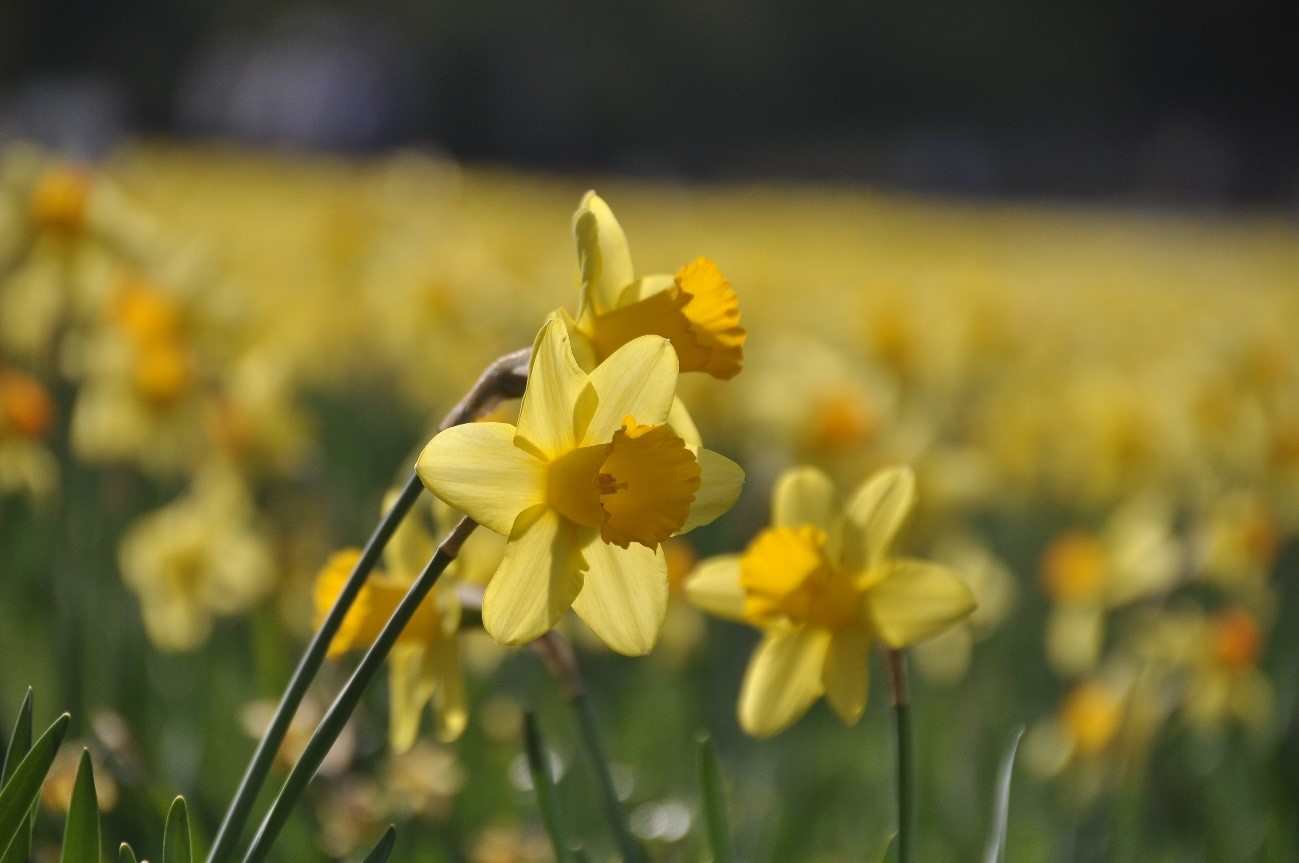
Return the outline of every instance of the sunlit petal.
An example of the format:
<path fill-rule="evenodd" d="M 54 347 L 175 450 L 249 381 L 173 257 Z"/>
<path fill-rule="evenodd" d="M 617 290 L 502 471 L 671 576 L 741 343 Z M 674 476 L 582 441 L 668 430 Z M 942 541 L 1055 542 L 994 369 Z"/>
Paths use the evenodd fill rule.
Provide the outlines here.
<path fill-rule="evenodd" d="M 520 407 L 517 433 L 521 443 L 534 449 L 539 456 L 550 459 L 573 448 L 576 440 L 575 411 L 587 382 L 587 377 L 573 357 L 568 330 L 563 320 L 552 316 L 540 330 L 533 346 L 527 385 Z"/>
<path fill-rule="evenodd" d="M 577 249 L 581 283 L 580 318 L 589 308 L 597 314 L 604 314 L 616 307 L 619 295 L 633 280 L 633 269 L 627 241 L 624 232 L 608 206 L 594 191 L 587 191 L 574 216 L 573 228 Z"/>
<path fill-rule="evenodd" d="M 593 531 L 570 524 L 549 506 L 541 505 L 528 510 L 519 516 L 510 535 L 502 562 L 486 589 L 483 602 L 483 621 L 485 629 L 500 643 L 514 645 L 535 640 L 551 628 L 572 604 L 581 589 L 586 565 L 581 549 L 588 542 Z"/>
<path fill-rule="evenodd" d="M 770 737 L 786 729 L 800 717 L 823 692 L 822 671 L 831 638 L 830 632 L 819 628 L 803 627 L 768 632 L 759 645 L 749 664 L 741 689 L 738 714 L 741 726 L 747 733 L 759 737 Z"/>
<path fill-rule="evenodd" d="M 904 647 L 937 634 L 970 614 L 975 606 L 974 598 L 966 583 L 945 567 L 924 561 L 903 559 L 892 564 L 890 574 L 868 590 L 865 600 L 866 612 L 881 640 L 893 648 Z"/>
<path fill-rule="evenodd" d="M 733 461 L 710 450 L 697 448 L 695 454 L 701 470 L 700 485 L 685 521 L 678 533 L 683 533 L 712 522 L 730 509 L 739 497 L 745 477 L 743 469 Z"/>
<path fill-rule="evenodd" d="M 573 604 L 573 609 L 588 627 L 611 649 L 627 655 L 643 655 L 651 650 L 658 638 L 666 612 L 668 596 L 667 563 L 661 547 L 651 549 L 635 543 L 624 549 L 598 539 L 584 548 L 588 568 L 583 587 Z"/>
<path fill-rule="evenodd" d="M 586 428 L 583 445 L 607 443 L 626 417 L 631 415 L 637 424 L 652 425 L 666 422 L 673 403 L 678 375 L 677 356 L 669 341 L 659 336 L 644 336 L 633 340 L 617 350 L 591 373 L 590 381 L 598 400 L 593 416 Z"/>
<path fill-rule="evenodd" d="M 515 427 L 502 423 L 472 423 L 447 429 L 433 438 L 420 455 L 416 469 L 423 483 L 438 497 L 485 527 L 503 535 L 508 535 L 521 512 L 545 500 L 545 465 L 532 455 L 514 444 Z"/>

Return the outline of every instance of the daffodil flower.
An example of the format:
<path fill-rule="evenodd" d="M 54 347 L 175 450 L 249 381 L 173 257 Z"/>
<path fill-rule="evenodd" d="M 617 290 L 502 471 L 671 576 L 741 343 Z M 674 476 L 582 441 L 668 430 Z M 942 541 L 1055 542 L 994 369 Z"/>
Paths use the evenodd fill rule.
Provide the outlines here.
<path fill-rule="evenodd" d="M 701 257 L 682 267 L 674 276 L 657 275 L 635 278 L 626 236 L 606 202 L 593 192 L 587 192 L 574 216 L 574 231 L 580 267 L 580 293 L 577 320 L 565 317 L 574 338 L 574 352 L 580 365 L 589 371 L 631 340 L 650 333 L 669 339 L 679 356 L 680 372 L 703 371 L 724 381 L 733 378 L 741 369 L 746 332 L 739 324 L 740 317 L 737 296 L 714 262 Z"/>
<path fill-rule="evenodd" d="M 678 358 L 669 340 L 652 335 L 631 340 L 587 375 L 574 359 L 564 321 L 552 316 L 537 336 L 517 426 L 488 421 L 452 427 L 438 434 L 423 451 L 416 466 L 420 477 L 435 495 L 489 529 L 508 538 L 503 560 L 484 593 L 483 626 L 500 643 L 519 644 L 534 640 L 555 625 L 569 607 L 610 647 L 629 656 L 647 653 L 655 644 L 665 615 L 668 596 L 667 564 L 661 543 L 668 538 L 714 520 L 731 506 L 739 494 L 744 472 L 730 460 L 682 440 L 666 423 L 674 398 L 678 374 Z"/>
<path fill-rule="evenodd" d="M 747 733 L 766 738 L 789 727 L 824 693 L 844 723 L 856 723 L 863 711 L 867 692 L 869 648 L 876 639 L 891 648 L 901 648 L 938 634 L 967 616 L 975 608 L 971 591 L 955 574 L 938 564 L 892 556 L 894 540 L 915 501 L 915 481 L 910 469 L 898 467 L 877 473 L 859 489 L 845 510 L 830 479 L 814 468 L 799 468 L 783 475 L 774 493 L 773 526 L 759 534 L 744 553 L 707 559 L 687 583 L 687 595 L 695 605 L 712 614 L 760 627 L 765 634 L 746 672 L 739 703 L 739 721 Z"/>
<path fill-rule="evenodd" d="M 467 722 L 467 696 L 460 666 L 457 633 L 460 621 L 460 607 L 449 581 L 441 581 L 422 603 L 401 634 L 388 658 L 390 710 L 389 743 L 395 753 L 408 751 L 417 741 L 424 706 L 432 704 L 438 738 L 446 742 L 459 738 Z M 386 572 L 374 572 L 365 583 L 330 644 L 327 655 L 332 658 L 373 643 L 434 552 L 434 539 L 417 519 L 408 516 L 396 530 L 384 552 Z M 334 554 L 317 577 L 314 599 L 318 621 L 322 620 L 337 599 L 361 552 L 356 549 L 347 549 Z"/>

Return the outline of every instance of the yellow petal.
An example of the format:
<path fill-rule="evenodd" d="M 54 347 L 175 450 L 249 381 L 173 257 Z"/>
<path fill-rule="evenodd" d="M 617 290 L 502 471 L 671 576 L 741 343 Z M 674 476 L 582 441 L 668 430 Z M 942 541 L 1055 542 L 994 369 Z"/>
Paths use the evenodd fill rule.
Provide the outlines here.
<path fill-rule="evenodd" d="M 763 638 L 749 664 L 741 689 L 738 712 L 741 727 L 749 734 L 758 737 L 770 737 L 786 729 L 800 717 L 823 692 L 822 673 L 831 638 L 829 631 L 811 627 L 769 631 Z"/>
<path fill-rule="evenodd" d="M 596 355 L 596 347 L 589 332 L 562 307 L 551 314 L 563 321 L 568 332 L 569 338 L 569 345 L 576 363 L 588 375 L 598 364 L 598 359 Z"/>
<path fill-rule="evenodd" d="M 593 529 L 579 527 L 563 519 L 549 506 L 541 505 L 528 510 L 520 515 L 510 535 L 502 562 L 486 589 L 483 602 L 483 626 L 499 643 L 512 645 L 530 642 L 547 632 L 565 613 L 581 590 L 586 563 L 581 550 L 595 533 Z"/>
<path fill-rule="evenodd" d="M 447 429 L 433 438 L 420 455 L 416 470 L 426 486 L 441 499 L 489 529 L 508 536 L 520 512 L 545 501 L 546 491 L 545 464 L 514 444 L 515 428 L 505 423 L 471 423 Z"/>
<path fill-rule="evenodd" d="M 975 606 L 975 600 L 967 585 L 946 567 L 925 561 L 902 559 L 892 564 L 888 576 L 868 590 L 865 600 L 866 609 L 870 620 L 882 641 L 894 648 L 904 647 L 937 634 L 970 614 Z"/>
<path fill-rule="evenodd" d="M 739 622 L 746 622 L 745 609 L 745 592 L 740 583 L 740 555 L 724 555 L 704 560 L 687 579 L 685 586 L 686 596 L 694 606 L 712 615 Z"/>
<path fill-rule="evenodd" d="M 789 471 L 782 475 L 773 493 L 773 525 L 789 527 L 813 526 L 827 535 L 826 556 L 832 560 L 838 561 L 843 531 L 844 511 L 834 484 L 822 471 L 812 467 L 801 467 Z"/>
<path fill-rule="evenodd" d="M 457 740 L 467 725 L 468 701 L 464 677 L 460 667 L 458 639 L 454 635 L 437 643 L 436 649 L 430 650 L 425 660 L 436 683 L 433 695 L 436 735 L 443 743 Z"/>
<path fill-rule="evenodd" d="M 668 416 L 667 423 L 677 436 L 681 438 L 685 443 L 693 448 L 702 447 L 702 438 L 683 401 L 678 396 L 673 398 L 673 403 Z"/>
<path fill-rule="evenodd" d="M 588 627 L 610 648 L 622 654 L 635 656 L 647 654 L 657 641 L 666 612 L 668 596 L 667 563 L 661 547 L 651 549 L 639 544 L 633 544 L 624 549 L 597 539 L 584 548 L 588 569 L 582 589 L 573 604 L 573 609 Z"/>
<path fill-rule="evenodd" d="M 643 336 L 628 343 L 616 351 L 591 373 L 590 381 L 597 398 L 594 413 L 586 427 L 582 445 L 608 443 L 624 418 L 630 415 L 640 425 L 655 425 L 666 423 L 674 399 L 678 375 L 678 359 L 669 341 L 659 336 Z"/>
<path fill-rule="evenodd" d="M 1072 677 L 1090 672 L 1096 665 L 1100 657 L 1104 635 L 1104 609 L 1099 603 L 1055 606 L 1048 617 L 1045 636 L 1047 658 L 1058 673 Z"/>
<path fill-rule="evenodd" d="M 682 365 L 685 370 L 701 370 L 721 380 L 729 380 L 739 373 L 742 366 L 743 352 L 742 347 L 748 334 L 741 325 L 738 299 L 729 281 L 724 278 L 714 261 L 701 257 L 681 268 L 675 276 L 675 284 L 689 299 L 684 308 L 695 341 L 706 350 L 707 358 L 702 366 L 696 367 L 683 359 Z"/>
<path fill-rule="evenodd" d="M 691 447 L 701 468 L 700 485 L 685 521 L 678 533 L 684 533 L 702 525 L 710 523 L 730 509 L 739 497 L 745 477 L 744 471 L 735 462 L 710 450 Z"/>
<path fill-rule="evenodd" d="M 844 564 L 850 570 L 872 568 L 888 555 L 897 534 L 915 504 L 915 477 L 909 467 L 899 466 L 880 471 L 867 480 L 856 494 L 848 507 L 849 524 L 845 526 L 844 549 Z"/>
<path fill-rule="evenodd" d="M 533 449 L 539 457 L 551 459 L 573 448 L 576 440 L 575 413 L 587 383 L 587 377 L 573 357 L 567 327 L 561 318 L 552 316 L 540 330 L 533 346 L 527 384 L 520 407 L 517 434 L 522 444 Z"/>
<path fill-rule="evenodd" d="M 619 295 L 634 279 L 629 249 L 624 232 L 608 206 L 594 191 L 588 191 L 582 200 L 574 217 L 573 227 L 577 250 L 580 273 L 581 297 L 579 304 L 579 318 L 589 309 L 596 314 L 603 314 L 615 308 Z"/>
<path fill-rule="evenodd" d="M 861 626 L 851 626 L 833 632 L 822 675 L 822 680 L 827 698 L 835 711 L 845 724 L 851 725 L 857 722 L 863 713 L 867 695 L 869 676 L 869 655 L 872 641 L 868 630 Z"/>
<path fill-rule="evenodd" d="M 315 615 L 314 627 L 319 628 L 336 601 L 361 554 L 361 549 L 349 548 L 334 553 L 318 573 L 313 592 Z M 327 650 L 327 658 L 337 658 L 362 642 L 358 636 L 370 616 L 368 593 L 362 588 L 345 615 Z"/>
<path fill-rule="evenodd" d="M 425 662 L 425 646 L 420 644 L 407 644 L 394 647 L 388 659 L 389 677 L 389 744 L 395 754 L 404 753 L 412 747 L 418 738 L 423 709 L 432 696 L 435 682 Z"/>
<path fill-rule="evenodd" d="M 419 517 L 419 512 L 411 512 L 401 521 L 384 550 L 384 560 L 390 575 L 397 579 L 413 583 L 432 556 L 436 548 L 436 543 Z M 398 493 L 391 490 L 385 497 L 382 509 L 385 513 L 390 509 Z"/>
<path fill-rule="evenodd" d="M 629 415 L 615 433 L 606 458 L 599 468 L 600 506 L 607 516 L 598 526 L 604 541 L 626 548 L 633 542 L 652 549 L 682 529 L 701 484 L 701 467 L 694 453 L 665 425 L 637 425 Z"/>

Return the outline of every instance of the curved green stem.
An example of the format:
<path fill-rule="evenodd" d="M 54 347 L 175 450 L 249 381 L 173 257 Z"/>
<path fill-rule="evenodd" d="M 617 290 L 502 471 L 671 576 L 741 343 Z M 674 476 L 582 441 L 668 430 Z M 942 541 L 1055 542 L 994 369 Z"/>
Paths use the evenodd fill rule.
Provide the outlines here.
<path fill-rule="evenodd" d="M 445 538 L 424 570 L 412 585 L 327 712 L 308 742 L 266 815 L 244 859 L 244 863 L 262 863 L 299 799 L 350 718 L 365 690 L 372 681 L 405 627 L 445 570 L 456 557 L 463 543 L 477 525 L 466 516 Z"/>
<path fill-rule="evenodd" d="M 914 795 L 914 745 L 910 715 L 910 704 L 905 656 L 900 650 L 886 649 L 886 653 L 891 689 L 891 700 L 894 713 L 897 756 L 897 835 L 898 863 L 911 863 L 913 854 L 915 802 Z"/>
<path fill-rule="evenodd" d="M 207 857 L 207 863 L 225 863 L 230 857 L 292 720 L 309 686 L 322 665 L 328 646 L 394 532 L 420 495 L 424 487 L 413 470 L 392 506 L 378 523 L 329 612 L 307 646 L 247 767 L 232 802 L 221 823 Z"/>

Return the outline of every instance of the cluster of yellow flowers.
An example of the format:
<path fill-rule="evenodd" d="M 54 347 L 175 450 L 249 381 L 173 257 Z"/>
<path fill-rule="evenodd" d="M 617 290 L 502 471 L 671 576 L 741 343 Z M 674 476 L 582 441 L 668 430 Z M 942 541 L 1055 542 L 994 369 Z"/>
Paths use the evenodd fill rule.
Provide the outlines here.
<path fill-rule="evenodd" d="M 417 459 L 419 476 L 440 500 L 431 518 L 441 534 L 464 512 L 482 527 L 406 631 L 390 661 L 393 748 L 413 747 L 425 705 L 434 705 L 439 736 L 452 739 L 467 721 L 458 649 L 465 584 L 480 589 L 483 627 L 502 644 L 526 644 L 555 626 L 570 607 L 604 645 L 628 655 L 649 652 L 672 617 L 673 586 L 704 611 L 763 630 L 739 700 L 741 725 L 756 736 L 781 732 L 823 694 L 840 718 L 852 723 L 864 710 L 870 645 L 914 646 L 922 673 L 949 682 L 965 673 L 973 643 L 997 630 L 1024 591 L 1040 589 L 1050 605 L 1042 641 L 1051 668 L 1074 690 L 1029 734 L 1029 752 L 1047 774 L 1118 751 L 1125 736 L 1143 740 L 1176 712 L 1198 723 L 1268 724 L 1271 687 L 1257 667 L 1276 613 L 1270 576 L 1279 547 L 1299 530 L 1299 352 L 1287 324 L 1299 318 L 1299 247 L 1292 224 L 1260 218 L 1216 221 L 1011 205 L 936 204 L 828 189 L 688 188 L 613 181 L 604 186 L 636 233 L 638 259 L 670 263 L 672 274 L 637 275 L 620 221 L 598 195 L 582 197 L 568 238 L 561 218 L 579 191 L 567 181 L 472 169 L 408 153 L 368 163 L 139 146 L 93 172 L 17 148 L 0 158 L 0 493 L 48 499 L 58 487 L 57 435 L 84 463 L 130 467 L 181 493 L 122 537 L 119 562 L 155 645 L 188 650 L 205 640 L 214 616 L 235 615 L 320 566 L 329 540 L 298 535 L 263 506 L 266 489 L 308 474 L 314 453 L 304 400 L 319 393 L 346 398 L 379 383 L 416 417 L 445 409 L 496 355 L 533 342 L 528 389 L 518 409 L 436 435 Z M 404 525 L 331 646 L 336 654 L 370 642 L 434 549 L 424 513 Z M 700 429 L 748 470 L 750 487 L 775 490 L 771 526 L 685 575 L 671 561 L 694 554 L 678 535 L 715 519 L 737 502 L 744 471 L 702 444 Z M 1056 525 L 1035 579 L 1020 578 L 972 525 L 990 513 Z M 356 552 L 332 558 L 315 588 L 319 608 L 336 597 Z M 900 528 L 915 510 L 913 542 L 932 562 L 895 554 Z M 758 524 L 761 492 L 739 500 L 737 523 Z M 576 271 L 577 311 L 552 310 Z"/>

